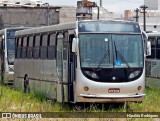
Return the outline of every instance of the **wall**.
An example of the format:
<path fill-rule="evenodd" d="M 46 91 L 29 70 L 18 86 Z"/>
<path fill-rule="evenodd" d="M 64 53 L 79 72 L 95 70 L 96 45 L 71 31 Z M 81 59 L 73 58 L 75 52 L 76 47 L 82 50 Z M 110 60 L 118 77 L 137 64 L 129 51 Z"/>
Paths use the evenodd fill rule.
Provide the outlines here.
<path fill-rule="evenodd" d="M 17 26 L 22 26 L 33 27 L 49 25 L 58 24 L 59 22 L 59 11 L 60 7 L 49 7 L 51 8 L 45 7 L 37 7 L 33 8 L 17 7 L 2 7 L 1 5 L 0 10 L 0 26 L 1 30 L 3 28 Z"/>

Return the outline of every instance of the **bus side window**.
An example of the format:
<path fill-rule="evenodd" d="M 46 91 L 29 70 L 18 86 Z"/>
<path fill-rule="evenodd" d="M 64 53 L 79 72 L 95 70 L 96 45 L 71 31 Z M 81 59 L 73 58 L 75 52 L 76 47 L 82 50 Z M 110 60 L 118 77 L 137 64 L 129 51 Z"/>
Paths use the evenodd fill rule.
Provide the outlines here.
<path fill-rule="evenodd" d="M 22 42 L 21 44 L 22 38 L 20 37 L 18 38 L 17 39 L 17 57 L 18 59 L 21 58 L 21 46 Z"/>
<path fill-rule="evenodd" d="M 34 37 L 33 36 L 29 36 L 29 39 L 27 49 L 27 58 L 32 58 L 33 54 L 32 56 L 33 46 L 33 39 Z"/>
<path fill-rule="evenodd" d="M 15 58 L 17 58 L 17 54 L 18 42 L 18 38 L 16 36 L 15 41 Z"/>
<path fill-rule="evenodd" d="M 156 58 L 159 59 L 160 59 L 160 38 L 157 39 L 156 52 Z"/>
<path fill-rule="evenodd" d="M 26 54 L 27 48 L 26 50 L 27 46 L 27 37 L 23 37 L 22 42 L 23 46 L 22 44 L 22 51 L 21 49 L 22 53 L 21 58 L 24 58 L 22 59 L 26 58 Z"/>
<path fill-rule="evenodd" d="M 48 35 L 46 34 L 44 35 L 42 35 L 42 40 L 40 50 L 40 58 L 42 59 L 46 59 L 47 57 L 47 49 L 48 39 Z"/>
<path fill-rule="evenodd" d="M 63 47 L 63 60 L 67 60 L 67 51 L 68 39 L 68 33 L 66 33 L 64 34 Z"/>
<path fill-rule="evenodd" d="M 156 56 L 156 38 L 150 38 L 148 39 L 151 43 L 151 57 L 150 58 L 154 59 Z"/>
<path fill-rule="evenodd" d="M 56 50 L 55 52 L 56 47 L 55 49 L 55 44 L 56 34 L 50 34 L 48 45 L 48 49 L 47 56 L 49 60 L 51 60 L 55 59 L 55 54 Z"/>
<path fill-rule="evenodd" d="M 35 44 L 33 50 L 33 58 L 35 59 L 39 59 L 39 54 L 40 56 L 39 52 L 40 53 L 39 49 L 40 51 L 40 35 L 36 35 L 34 40 L 35 42 Z"/>

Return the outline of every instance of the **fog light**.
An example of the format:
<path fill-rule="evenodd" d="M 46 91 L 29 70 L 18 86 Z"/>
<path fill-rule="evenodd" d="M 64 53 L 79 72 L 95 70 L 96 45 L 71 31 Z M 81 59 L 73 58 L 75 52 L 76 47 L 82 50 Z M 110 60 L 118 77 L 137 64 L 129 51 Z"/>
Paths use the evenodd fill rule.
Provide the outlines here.
<path fill-rule="evenodd" d="M 14 80 L 14 76 L 12 75 L 8 75 L 7 80 L 11 81 Z"/>
<path fill-rule="evenodd" d="M 138 88 L 138 91 L 142 90 L 142 86 L 138 86 L 137 90 Z"/>
<path fill-rule="evenodd" d="M 88 91 L 89 89 L 88 85 L 87 87 L 86 85 L 84 88 L 84 91 Z"/>

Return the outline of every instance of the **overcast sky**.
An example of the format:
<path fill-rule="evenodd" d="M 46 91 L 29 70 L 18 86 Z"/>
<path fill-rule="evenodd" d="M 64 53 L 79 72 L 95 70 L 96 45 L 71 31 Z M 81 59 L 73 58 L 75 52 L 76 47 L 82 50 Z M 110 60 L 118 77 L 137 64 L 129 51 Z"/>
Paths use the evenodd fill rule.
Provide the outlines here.
<path fill-rule="evenodd" d="M 118 13 L 123 13 L 125 9 L 126 10 L 131 10 L 133 11 L 134 9 L 139 8 L 139 6 L 144 4 L 144 0 L 102 0 L 102 4 L 104 8 L 105 7 L 108 11 Z M 61 5 L 71 5 L 76 6 L 76 2 L 79 0 L 41 0 L 43 3 L 47 2 L 52 5 L 56 6 Z M 99 6 L 99 1 L 101 0 L 91 0 L 89 1 L 96 2 Z"/>

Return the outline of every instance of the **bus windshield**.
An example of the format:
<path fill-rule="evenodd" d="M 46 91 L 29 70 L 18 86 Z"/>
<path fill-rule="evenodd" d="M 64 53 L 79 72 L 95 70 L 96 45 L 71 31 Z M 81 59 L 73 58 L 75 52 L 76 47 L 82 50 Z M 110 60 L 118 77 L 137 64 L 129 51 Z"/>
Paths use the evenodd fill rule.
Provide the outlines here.
<path fill-rule="evenodd" d="M 142 40 L 141 35 L 135 34 L 95 34 L 97 33 L 92 34 L 88 33 L 90 34 L 79 34 L 79 39 L 80 55 L 81 67 L 84 68 L 126 68 L 143 67 L 143 51 Z"/>
<path fill-rule="evenodd" d="M 14 61 L 14 48 L 15 50 L 14 43 L 15 45 L 14 41 L 14 37 L 13 39 L 9 39 L 8 38 L 7 43 L 8 57 L 8 63 L 12 65 L 13 65 Z"/>

